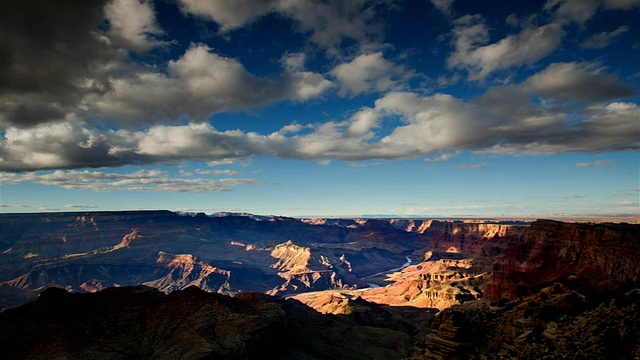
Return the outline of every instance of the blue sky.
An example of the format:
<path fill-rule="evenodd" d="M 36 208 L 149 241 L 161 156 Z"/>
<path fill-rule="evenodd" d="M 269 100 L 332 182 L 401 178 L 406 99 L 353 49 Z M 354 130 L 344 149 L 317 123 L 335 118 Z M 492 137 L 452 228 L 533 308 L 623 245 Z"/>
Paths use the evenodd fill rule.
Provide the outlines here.
<path fill-rule="evenodd" d="M 639 214 L 640 150 L 640 0 L 465 1 L 461 0 L 403 1 L 272 0 L 264 1 L 183 0 L 169 1 L 112 0 L 58 4 L 47 1 L 4 1 L 0 7 L 1 58 L 0 81 L 0 203 L 2 212 L 150 209 L 215 212 L 233 211 L 293 216 L 356 216 L 365 214 L 403 216 L 509 216 L 559 214 Z"/>

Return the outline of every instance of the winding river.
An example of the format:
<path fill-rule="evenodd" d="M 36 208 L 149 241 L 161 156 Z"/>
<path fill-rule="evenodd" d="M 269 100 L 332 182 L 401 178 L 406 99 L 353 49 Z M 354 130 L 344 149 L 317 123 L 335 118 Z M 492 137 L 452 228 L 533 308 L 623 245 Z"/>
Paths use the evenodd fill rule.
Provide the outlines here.
<path fill-rule="evenodd" d="M 406 258 L 407 262 L 405 263 L 400 267 L 388 270 L 383 271 L 369 276 L 366 276 L 365 279 L 375 277 L 381 275 L 390 274 L 399 271 L 401 271 L 407 267 L 411 265 L 412 261 L 407 255 Z"/>

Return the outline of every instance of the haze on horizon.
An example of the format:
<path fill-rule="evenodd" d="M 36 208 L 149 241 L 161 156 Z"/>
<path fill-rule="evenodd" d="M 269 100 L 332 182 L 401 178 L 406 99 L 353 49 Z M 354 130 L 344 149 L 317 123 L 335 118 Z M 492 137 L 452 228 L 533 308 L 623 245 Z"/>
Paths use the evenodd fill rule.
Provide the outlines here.
<path fill-rule="evenodd" d="M 377 214 L 392 216 L 506 216 L 560 214 L 640 217 L 640 42 L 640 0 L 561 0 L 481 3 L 469 0 L 398 1 L 392 0 L 319 1 L 127 0 L 63 2 L 8 0 L 0 5 L 0 213 L 20 212 L 149 209 L 213 212 L 229 211 L 292 216 L 351 216 Z"/>

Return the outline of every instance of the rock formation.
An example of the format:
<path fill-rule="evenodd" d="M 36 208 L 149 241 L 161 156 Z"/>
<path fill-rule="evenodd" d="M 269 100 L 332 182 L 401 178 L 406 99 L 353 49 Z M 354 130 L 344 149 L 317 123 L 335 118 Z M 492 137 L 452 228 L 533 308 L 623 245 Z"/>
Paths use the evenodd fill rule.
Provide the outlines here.
<path fill-rule="evenodd" d="M 49 214 L 0 214 L 0 304 L 0 348 L 13 358 L 65 358 L 179 357 L 252 358 L 256 356 L 277 358 L 401 358 L 409 356 L 413 339 L 419 339 L 412 358 L 444 359 L 567 358 L 639 358 L 640 225 L 616 224 L 576 224 L 542 220 L 533 223 L 397 219 L 339 220 L 300 220 L 270 216 L 182 214 L 160 211 L 140 212 Z M 313 312 L 295 301 L 246 292 L 267 293 L 295 298 L 332 317 Z M 67 290 L 48 290 L 26 306 L 8 310 L 37 297 L 43 290 L 53 286 Z M 140 284 L 147 287 L 116 288 Z"/>
<path fill-rule="evenodd" d="M 138 212 L 114 212 L 43 214 L 0 214 L 0 309 L 24 303 L 49 286 L 56 286 L 78 292 L 95 291 L 106 287 L 145 284 L 169 291 L 195 285 L 207 290 L 228 293 L 256 291 L 285 294 L 315 290 L 366 286 L 365 276 L 401 266 L 417 237 L 389 226 L 379 228 L 363 227 L 363 223 L 354 228 L 330 225 L 310 225 L 295 219 L 278 217 L 189 214 L 180 214 L 167 211 L 143 211 Z"/>
<path fill-rule="evenodd" d="M 44 359 L 63 358 L 86 359 L 285 359 L 397 359 L 409 356 L 413 346 L 412 336 L 416 329 L 381 307 L 360 301 L 357 315 L 340 316 L 322 315 L 294 300 L 286 300 L 255 293 L 239 294 L 234 297 L 204 292 L 194 286 L 165 295 L 150 287 L 138 286 L 123 288 L 113 288 L 90 294 L 72 294 L 61 289 L 51 288 L 27 305 L 0 313 L 0 351 L 3 359 Z"/>
<path fill-rule="evenodd" d="M 640 267 L 640 226 L 624 224 L 576 224 L 543 220 L 533 223 L 519 243 L 508 249 L 499 257 L 490 273 L 484 300 L 468 302 L 442 311 L 434 321 L 433 330 L 426 338 L 425 349 L 413 357 L 419 359 L 508 359 L 559 359 L 578 358 L 601 359 L 636 359 L 640 357 L 640 284 L 638 276 Z"/>
<path fill-rule="evenodd" d="M 460 221 L 450 221 L 434 220 L 430 224 L 421 234 L 421 238 L 428 242 L 434 250 L 454 252 L 482 254 L 489 256 L 493 256 L 498 254 L 512 244 L 518 241 L 528 228 L 521 223 L 495 223 Z"/>
<path fill-rule="evenodd" d="M 640 290 L 636 289 L 606 298 L 581 294 L 580 289 L 556 283 L 533 294 L 504 304 L 491 304 L 486 300 L 471 302 L 445 310 L 437 316 L 433 324 L 433 331 L 425 337 L 423 349 L 414 354 L 414 359 L 628 359 L 637 359 L 640 355 Z"/>
<path fill-rule="evenodd" d="M 494 266 L 486 292 L 487 298 L 495 302 L 503 299 L 512 300 L 524 295 L 528 295 L 542 286 L 571 277 L 576 277 L 584 280 L 593 288 L 602 292 L 610 292 L 622 288 L 639 287 L 640 281 L 640 226 L 625 224 L 578 224 L 544 220 L 539 220 L 532 224 L 525 234 L 522 241 L 504 253 Z"/>

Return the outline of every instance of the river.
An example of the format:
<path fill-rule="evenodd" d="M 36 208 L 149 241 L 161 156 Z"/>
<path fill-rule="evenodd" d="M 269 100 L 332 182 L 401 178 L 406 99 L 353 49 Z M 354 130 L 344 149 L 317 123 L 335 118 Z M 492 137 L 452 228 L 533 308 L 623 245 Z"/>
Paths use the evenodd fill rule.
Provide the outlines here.
<path fill-rule="evenodd" d="M 407 262 L 405 263 L 400 267 L 384 271 L 365 277 L 365 279 L 375 277 L 380 275 L 389 274 L 399 271 L 400 271 L 411 265 L 412 261 L 407 255 L 406 258 Z"/>

